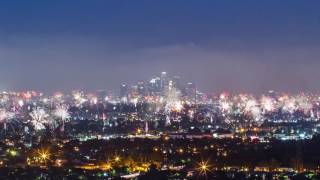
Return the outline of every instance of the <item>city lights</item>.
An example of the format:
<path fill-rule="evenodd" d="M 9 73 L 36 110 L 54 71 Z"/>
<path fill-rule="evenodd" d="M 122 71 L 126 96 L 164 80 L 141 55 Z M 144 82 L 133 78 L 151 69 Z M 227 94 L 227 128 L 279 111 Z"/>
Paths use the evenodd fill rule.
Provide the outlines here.
<path fill-rule="evenodd" d="M 313 141 L 320 131 L 320 95 L 312 94 L 287 94 L 272 92 L 272 94 L 255 95 L 243 93 L 239 94 L 224 93 L 211 95 L 200 92 L 193 83 L 179 84 L 166 74 L 162 77 L 156 78 L 148 83 L 139 82 L 136 86 L 120 85 L 121 94 L 109 94 L 101 90 L 95 93 L 78 90 L 65 94 L 59 93 L 51 96 L 38 92 L 6 92 L 0 95 L 3 99 L 0 105 L 0 124 L 3 128 L 0 135 L 3 140 L 3 150 L 0 167 L 6 166 L 17 167 L 22 164 L 26 167 L 39 168 L 48 170 L 53 167 L 62 169 L 66 167 L 70 168 L 69 174 L 75 173 L 74 168 L 88 172 L 103 171 L 95 175 L 99 177 L 138 177 L 146 174 L 150 171 L 187 172 L 187 177 L 203 177 L 207 178 L 219 171 L 230 173 L 236 172 L 249 173 L 257 173 L 262 170 L 275 173 L 280 172 L 303 171 L 295 165 L 284 168 L 279 167 L 272 171 L 269 169 L 277 163 L 260 160 L 267 166 L 256 166 L 254 171 L 250 170 L 246 159 L 241 159 L 239 164 L 230 158 L 239 157 L 248 157 L 249 155 L 241 156 L 245 150 L 254 146 L 263 152 L 280 143 L 296 141 Z M 209 160 L 197 163 L 204 153 Z M 212 167 L 208 161 L 217 163 L 217 167 Z M 309 171 L 316 172 L 315 168 L 311 164 Z M 251 155 L 258 159 L 256 152 Z M 111 158 L 108 154 L 114 154 Z"/>
<path fill-rule="evenodd" d="M 179 1 L 175 0 L 159 1 L 109 1 L 105 0 L 75 1 L 26 1 L 2 0 L 0 6 L 0 180 L 21 179 L 49 180 L 53 179 L 106 180 L 122 179 L 127 180 L 290 180 L 303 179 L 320 180 L 320 19 L 320 1 L 281 1 L 277 0 L 259 1 Z"/>

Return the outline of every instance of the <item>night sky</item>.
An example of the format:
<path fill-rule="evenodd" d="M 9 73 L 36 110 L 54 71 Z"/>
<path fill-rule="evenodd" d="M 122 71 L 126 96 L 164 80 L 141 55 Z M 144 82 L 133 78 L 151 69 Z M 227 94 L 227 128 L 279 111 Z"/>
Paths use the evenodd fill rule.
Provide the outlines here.
<path fill-rule="evenodd" d="M 222 91 L 262 93 L 271 89 L 289 92 L 320 92 L 320 1 L 286 0 L 251 1 L 177 0 L 147 1 L 134 0 L 54 0 L 50 1 L 40 0 L 0 0 L 0 90 L 27 90 L 31 89 L 52 92 L 59 90 L 67 91 L 80 88 L 91 91 L 101 89 L 116 90 L 123 81 L 132 84 L 140 80 L 147 80 L 163 71 L 167 71 L 169 75 L 180 75 L 186 81 L 194 81 L 201 90 L 208 92 L 218 92 Z"/>

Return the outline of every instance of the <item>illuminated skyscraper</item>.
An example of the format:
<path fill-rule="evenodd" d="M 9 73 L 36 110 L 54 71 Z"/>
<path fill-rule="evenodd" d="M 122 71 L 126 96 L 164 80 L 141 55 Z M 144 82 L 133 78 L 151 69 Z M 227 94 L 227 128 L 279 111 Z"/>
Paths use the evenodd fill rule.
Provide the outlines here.
<path fill-rule="evenodd" d="M 139 81 L 141 82 L 138 82 L 138 86 L 137 87 L 138 93 L 140 96 L 144 96 L 146 93 L 145 85 L 143 81 Z"/>
<path fill-rule="evenodd" d="M 162 72 L 161 75 L 161 79 L 160 77 L 161 83 L 161 88 L 163 91 L 167 83 L 167 73 L 166 72 Z"/>
<path fill-rule="evenodd" d="M 152 78 L 149 83 L 148 89 L 151 93 L 160 92 L 161 90 L 161 81 L 159 77 L 154 77 L 156 78 Z"/>
<path fill-rule="evenodd" d="M 196 88 L 195 84 L 194 84 L 190 82 L 188 83 L 187 83 L 186 87 L 186 91 L 185 91 L 187 96 L 191 99 L 194 99 L 192 100 L 196 101 Z"/>

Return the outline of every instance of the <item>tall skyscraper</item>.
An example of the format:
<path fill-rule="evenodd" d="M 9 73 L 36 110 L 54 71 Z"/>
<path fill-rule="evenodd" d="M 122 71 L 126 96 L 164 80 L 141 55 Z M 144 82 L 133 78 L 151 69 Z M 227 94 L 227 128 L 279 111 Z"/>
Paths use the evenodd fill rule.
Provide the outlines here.
<path fill-rule="evenodd" d="M 145 85 L 143 81 L 139 81 L 141 82 L 138 82 L 138 86 L 137 87 L 138 93 L 140 96 L 144 96 L 146 92 Z"/>
<path fill-rule="evenodd" d="M 124 82 L 122 85 L 121 83 L 120 90 L 120 97 L 127 97 L 128 95 L 128 88 L 126 84 Z"/>
<path fill-rule="evenodd" d="M 161 81 L 161 88 L 163 91 L 167 83 L 167 73 L 166 72 L 162 72 L 161 75 L 160 79 Z"/>
<path fill-rule="evenodd" d="M 156 78 L 152 78 L 149 83 L 148 88 L 149 92 L 153 93 L 160 92 L 161 90 L 161 81 L 159 77 L 154 77 Z"/>
<path fill-rule="evenodd" d="M 187 96 L 191 99 L 195 101 L 196 101 L 196 88 L 195 84 L 194 84 L 190 82 L 188 83 L 187 83 L 186 87 L 186 91 L 185 91 Z"/>
<path fill-rule="evenodd" d="M 173 86 L 178 89 L 181 90 L 182 88 L 180 80 L 181 79 L 180 76 L 174 76 L 173 79 Z"/>

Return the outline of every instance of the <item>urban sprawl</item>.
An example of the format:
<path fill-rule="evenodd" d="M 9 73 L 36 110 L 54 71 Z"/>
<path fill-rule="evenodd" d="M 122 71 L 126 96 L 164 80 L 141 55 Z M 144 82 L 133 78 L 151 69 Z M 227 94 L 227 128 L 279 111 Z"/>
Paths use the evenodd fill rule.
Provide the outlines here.
<path fill-rule="evenodd" d="M 296 178 L 315 179 L 320 178 L 320 135 L 320 95 L 309 93 L 290 94 L 272 91 L 257 95 L 243 93 L 233 94 L 224 92 L 212 94 L 201 92 L 194 83 L 186 82 L 178 76 L 169 76 L 165 71 L 149 80 L 130 85 L 123 83 L 117 92 L 102 90 L 89 93 L 78 89 L 69 93 L 57 92 L 51 95 L 36 91 L 15 92 L 5 91 L 0 94 L 0 179 L 24 178 L 41 179 L 63 178 L 78 179 L 192 179 L 292 179 Z"/>

